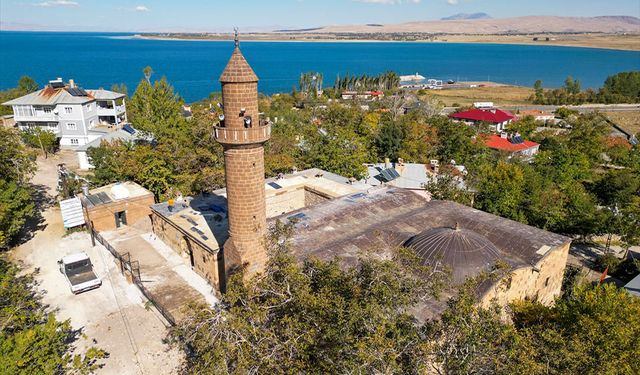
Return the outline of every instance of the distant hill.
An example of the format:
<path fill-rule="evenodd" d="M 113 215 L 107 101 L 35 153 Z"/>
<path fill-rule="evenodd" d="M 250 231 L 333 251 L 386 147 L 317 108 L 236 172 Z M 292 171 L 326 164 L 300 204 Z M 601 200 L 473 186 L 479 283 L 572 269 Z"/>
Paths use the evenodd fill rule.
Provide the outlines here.
<path fill-rule="evenodd" d="M 486 13 L 479 12 L 481 13 L 460 13 L 447 17 L 442 18 L 440 19 L 446 21 L 453 20 L 471 20 L 488 19 L 492 19 L 492 17 Z"/>
<path fill-rule="evenodd" d="M 590 32 L 613 33 L 627 33 L 640 34 L 640 18 L 629 16 L 570 17 L 548 16 L 526 16 L 521 17 L 498 19 L 460 19 L 410 22 L 401 24 L 373 25 L 351 25 L 329 26 L 323 27 L 313 30 L 314 33 L 422 33 L 445 34 L 521 34 L 544 33 L 581 33 Z"/>

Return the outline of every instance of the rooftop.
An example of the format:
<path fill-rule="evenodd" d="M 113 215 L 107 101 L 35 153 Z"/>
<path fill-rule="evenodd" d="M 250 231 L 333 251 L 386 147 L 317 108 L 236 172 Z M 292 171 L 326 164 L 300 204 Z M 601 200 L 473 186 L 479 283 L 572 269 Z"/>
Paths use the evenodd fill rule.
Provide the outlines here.
<path fill-rule="evenodd" d="M 61 80 L 51 81 L 49 85 L 40 90 L 9 101 L 1 104 L 6 105 L 40 105 L 53 106 L 59 104 L 82 104 L 93 101 L 97 99 L 105 100 L 122 98 L 125 95 L 102 89 L 94 90 L 85 90 L 74 85 L 63 84 Z"/>
<path fill-rule="evenodd" d="M 90 190 L 89 195 L 81 198 L 85 206 L 90 208 L 122 200 L 136 198 L 148 195 L 152 195 L 152 193 L 134 182 L 128 181 L 126 182 L 116 183 Z"/>
<path fill-rule="evenodd" d="M 500 123 L 511 120 L 516 117 L 510 112 L 495 108 L 485 109 L 474 108 L 469 110 L 451 114 L 449 117 L 455 119 L 462 120 L 477 121 L 481 121 L 491 123 Z"/>
<path fill-rule="evenodd" d="M 317 200 L 310 199 L 307 194 L 312 195 L 323 201 L 349 194 L 353 194 L 372 187 L 363 183 L 352 184 L 348 179 L 338 175 L 314 168 L 274 178 L 266 179 L 265 185 L 267 217 L 275 217 L 314 204 Z M 210 193 L 182 199 L 177 199 L 173 207 L 169 209 L 168 201 L 152 205 L 152 210 L 163 216 L 184 230 L 192 233 L 193 237 L 214 251 L 221 248 L 228 237 L 228 223 L 226 189 L 221 189 Z"/>
<path fill-rule="evenodd" d="M 99 147 L 103 141 L 111 143 L 116 140 L 127 141 L 134 141 L 140 139 L 139 133 L 131 127 L 125 124 L 125 128 L 114 130 L 116 131 L 111 131 L 108 129 L 93 129 L 89 131 L 93 133 L 101 134 L 101 137 L 94 140 L 76 149 L 76 152 L 81 151 L 86 151 L 92 147 Z"/>
<path fill-rule="evenodd" d="M 491 134 L 484 139 L 484 142 L 487 147 L 498 150 L 512 152 L 516 152 L 533 148 L 540 146 L 538 143 L 522 139 L 517 137 L 507 138 L 502 137 L 496 134 Z"/>
<path fill-rule="evenodd" d="M 631 294 L 637 297 L 640 297 L 640 275 L 638 275 L 623 287 Z"/>
<path fill-rule="evenodd" d="M 236 47 L 225 69 L 220 77 L 220 81 L 224 83 L 237 83 L 258 82 L 258 77 L 246 60 L 238 47 Z"/>
<path fill-rule="evenodd" d="M 439 229 L 445 239 L 457 225 L 466 239 L 472 238 L 476 244 L 481 244 L 486 248 L 476 253 L 480 256 L 469 256 L 463 246 L 451 256 L 447 255 L 441 259 L 444 264 L 454 269 L 454 283 L 475 275 L 493 265 L 489 258 L 498 257 L 515 269 L 535 265 L 546 255 L 549 250 L 569 242 L 568 238 L 532 227 L 449 201 L 432 201 L 410 190 L 386 187 L 379 187 L 302 209 L 271 219 L 271 225 L 277 220 L 293 222 L 296 228 L 292 243 L 292 250 L 295 256 L 301 259 L 310 256 L 326 260 L 340 257 L 348 265 L 354 265 L 361 254 L 374 254 L 388 258 L 391 249 L 404 244 L 417 235 L 430 236 L 429 231 Z M 425 308 L 424 317 L 442 309 L 443 301 L 435 301 Z M 437 258 L 424 252 L 421 257 L 427 263 L 433 262 Z M 438 251 L 442 254 L 449 250 L 441 247 Z M 461 269 L 458 264 L 465 264 Z"/>

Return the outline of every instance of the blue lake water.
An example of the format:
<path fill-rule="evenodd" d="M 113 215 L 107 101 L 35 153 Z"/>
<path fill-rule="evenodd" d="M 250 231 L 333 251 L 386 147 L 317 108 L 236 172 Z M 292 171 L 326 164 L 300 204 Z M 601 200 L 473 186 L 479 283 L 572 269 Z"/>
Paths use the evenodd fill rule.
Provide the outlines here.
<path fill-rule="evenodd" d="M 581 48 L 490 44 L 467 44 L 376 42 L 372 43 L 344 42 L 326 43 L 304 42 L 246 42 L 240 43 L 243 53 L 260 78 L 259 90 L 264 93 L 287 92 L 297 84 L 300 73 L 313 70 L 324 73 L 325 86 L 332 85 L 337 74 L 375 74 L 390 70 L 403 74 L 419 73 L 429 78 L 465 80 L 485 80 L 530 86 L 536 79 L 542 79 L 545 87 L 559 87 L 568 75 L 581 80 L 583 87 L 600 87 L 607 76 L 621 71 L 640 70 L 640 52 Z M 149 64 L 155 72 L 154 78 L 165 76 L 187 102 L 204 98 L 211 92 L 220 90 L 218 78 L 233 50 L 233 43 L 228 41 L 167 41 L 118 38 L 133 34 L 19 32 L 0 32 L 0 89 L 13 88 L 21 75 L 30 75 L 41 85 L 56 77 L 71 78 L 85 88 L 109 87 L 114 83 L 126 83 L 131 95 L 142 77 L 142 69 Z"/>

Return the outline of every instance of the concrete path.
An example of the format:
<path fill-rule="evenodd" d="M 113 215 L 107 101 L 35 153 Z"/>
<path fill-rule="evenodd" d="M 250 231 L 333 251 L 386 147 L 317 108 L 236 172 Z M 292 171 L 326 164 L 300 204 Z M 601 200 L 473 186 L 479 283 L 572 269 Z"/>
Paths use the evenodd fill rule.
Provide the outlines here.
<path fill-rule="evenodd" d="M 218 300 L 212 287 L 201 277 L 187 265 L 183 259 L 153 234 L 130 226 L 126 226 L 113 231 L 101 232 L 102 237 L 121 254 L 129 253 L 132 261 L 139 261 L 141 278 L 145 288 L 152 294 L 152 298 L 166 310 L 178 321 L 184 316 L 184 307 L 193 302 L 205 302 L 211 304 L 215 304 Z"/>

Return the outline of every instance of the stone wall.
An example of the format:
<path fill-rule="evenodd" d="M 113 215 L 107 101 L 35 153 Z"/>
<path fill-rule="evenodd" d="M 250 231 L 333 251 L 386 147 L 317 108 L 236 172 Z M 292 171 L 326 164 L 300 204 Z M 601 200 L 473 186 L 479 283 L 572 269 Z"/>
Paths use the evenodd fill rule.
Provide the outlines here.
<path fill-rule="evenodd" d="M 125 211 L 127 223 L 130 225 L 142 219 L 148 218 L 151 213 L 150 206 L 155 204 L 153 194 L 149 194 L 138 197 L 115 201 L 114 202 L 93 207 L 85 207 L 84 210 L 86 222 L 92 222 L 93 228 L 97 231 L 108 231 L 116 229 L 115 213 Z"/>
<path fill-rule="evenodd" d="M 536 299 L 544 304 L 552 304 L 556 297 L 560 296 L 561 290 L 562 282 L 566 265 L 570 243 L 568 243 L 560 247 L 550 249 L 544 258 L 533 267 L 527 267 L 514 270 L 511 274 L 510 281 L 508 278 L 498 283 L 482 297 L 481 302 L 482 306 L 488 306 L 494 298 L 499 304 L 504 306 L 514 300 L 519 300 L 527 298 L 532 299 Z"/>
<path fill-rule="evenodd" d="M 331 197 L 330 197 L 315 190 L 314 189 L 306 188 L 304 194 L 305 203 L 305 207 L 311 206 L 317 204 L 323 203 L 333 198 Z"/>
<path fill-rule="evenodd" d="M 221 252 L 217 249 L 211 249 L 172 223 L 163 216 L 154 211 L 151 216 L 153 231 L 159 238 L 184 259 L 185 264 L 189 265 L 201 276 L 207 280 L 213 286 L 218 290 L 221 290 L 220 280 L 223 279 L 221 273 L 223 270 L 223 261 Z"/>

